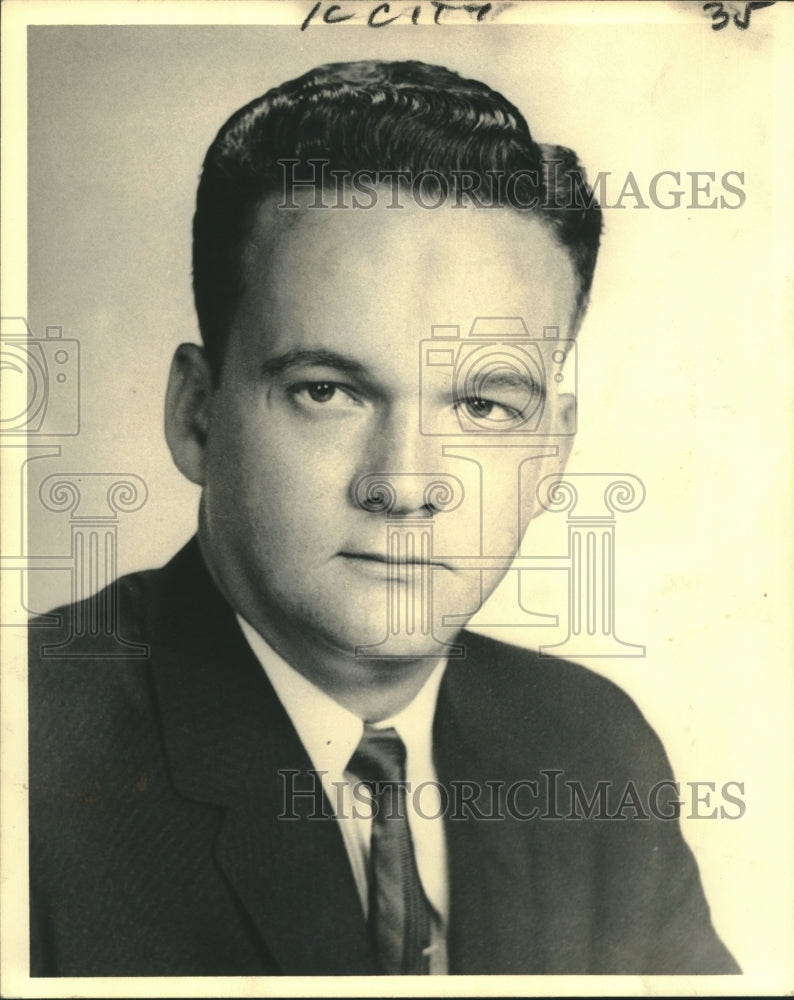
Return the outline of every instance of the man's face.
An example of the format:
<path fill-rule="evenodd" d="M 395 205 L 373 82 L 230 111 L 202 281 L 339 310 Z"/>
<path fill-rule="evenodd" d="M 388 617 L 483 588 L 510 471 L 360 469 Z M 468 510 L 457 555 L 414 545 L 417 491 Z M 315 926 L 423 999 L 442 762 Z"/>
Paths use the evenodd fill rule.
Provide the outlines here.
<path fill-rule="evenodd" d="M 244 287 L 231 327 L 219 386 L 212 392 L 200 480 L 204 486 L 200 530 L 201 545 L 217 580 L 234 607 L 285 656 L 297 643 L 353 655 L 357 647 L 382 642 L 388 632 L 387 602 L 401 601 L 400 623 L 389 649 L 407 657 L 438 655 L 438 639 L 448 640 L 491 592 L 505 571 L 498 559 L 485 569 L 456 566 L 456 557 L 513 556 L 533 510 L 534 487 L 542 475 L 561 470 L 571 439 L 522 432 L 522 415 L 535 389 L 528 381 L 486 373 L 489 350 L 482 351 L 484 368 L 468 370 L 464 391 L 455 387 L 454 364 L 428 366 L 424 345 L 434 324 L 459 325 L 464 340 L 475 317 L 522 317 L 533 338 L 542 338 L 544 327 L 555 326 L 567 337 L 577 289 L 570 259 L 540 224 L 506 209 L 442 208 L 431 212 L 414 205 L 402 209 L 277 211 L 270 203 L 260 210 L 243 257 Z M 570 399 L 548 390 L 539 431 L 570 433 Z M 387 481 L 393 489 L 390 510 L 368 502 L 368 476 Z M 456 495 L 448 508 L 428 486 L 435 480 L 445 482 Z"/>

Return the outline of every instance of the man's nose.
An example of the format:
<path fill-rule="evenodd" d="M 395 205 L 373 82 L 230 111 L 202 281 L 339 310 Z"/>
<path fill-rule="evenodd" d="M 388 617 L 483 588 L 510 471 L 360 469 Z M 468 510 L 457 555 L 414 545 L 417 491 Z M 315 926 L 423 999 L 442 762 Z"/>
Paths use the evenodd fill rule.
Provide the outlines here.
<path fill-rule="evenodd" d="M 431 517 L 438 512 L 455 508 L 462 498 L 462 485 L 458 479 L 444 471 L 438 439 L 422 434 L 418 425 L 418 415 L 411 421 L 410 415 L 395 411 L 383 420 L 373 434 L 365 461 L 361 464 L 352 489 L 354 504 L 373 513 L 387 513 L 391 516 L 420 516 Z"/>

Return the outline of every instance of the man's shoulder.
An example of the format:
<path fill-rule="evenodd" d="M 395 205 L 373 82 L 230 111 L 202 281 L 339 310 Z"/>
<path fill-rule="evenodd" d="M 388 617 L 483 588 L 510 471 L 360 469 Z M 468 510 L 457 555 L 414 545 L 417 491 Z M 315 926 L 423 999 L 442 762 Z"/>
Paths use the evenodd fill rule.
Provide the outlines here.
<path fill-rule="evenodd" d="M 128 627 L 143 628 L 142 619 L 156 580 L 164 572 L 161 568 L 138 571 L 119 577 L 100 590 L 84 598 L 64 603 L 43 614 L 38 614 L 28 622 L 28 632 L 31 637 L 31 654 L 35 653 L 39 640 L 45 647 L 54 647 L 56 643 L 69 637 L 85 636 L 87 641 L 86 650 L 91 638 L 102 632 L 113 632 L 123 621 Z"/>
<path fill-rule="evenodd" d="M 584 665 L 533 649 L 508 643 L 482 634 L 465 631 L 462 643 L 464 652 L 458 671 L 458 679 L 463 685 L 477 687 L 489 700 L 498 704 L 500 710 L 524 712 L 532 704 L 542 702 L 547 709 L 556 704 L 558 714 L 579 714 L 586 709 L 629 709 L 635 704 L 622 688 L 602 674 Z"/>
<path fill-rule="evenodd" d="M 669 766 L 661 741 L 632 697 L 606 676 L 581 664 L 500 641 L 467 631 L 464 635 L 465 656 L 457 665 L 451 660 L 447 673 L 447 694 L 457 713 L 468 717 L 468 723 L 521 760 L 528 754 L 543 754 L 540 766 L 561 764 L 586 770 L 592 763 L 615 772 L 631 766 L 635 771 L 647 769 L 660 777 L 669 773 Z"/>
<path fill-rule="evenodd" d="M 30 664 L 59 660 L 65 665 L 83 660 L 109 661 L 107 660 L 145 658 L 147 654 L 144 650 L 157 612 L 168 599 L 168 595 L 181 588 L 196 573 L 191 569 L 199 557 L 197 542 L 194 538 L 164 566 L 132 572 L 112 580 L 108 585 L 89 596 L 66 603 L 34 618 L 28 624 Z"/>
<path fill-rule="evenodd" d="M 30 749 L 40 767 L 62 758 L 76 760 L 102 753 L 103 745 L 109 754 L 115 753 L 117 740 L 139 728 L 151 733 L 156 718 L 151 689 L 151 671 L 157 619 L 173 586 L 174 565 L 184 561 L 184 549 L 163 568 L 138 571 L 119 577 L 101 590 L 81 600 L 65 604 L 33 619 L 28 625 L 28 688 Z"/>

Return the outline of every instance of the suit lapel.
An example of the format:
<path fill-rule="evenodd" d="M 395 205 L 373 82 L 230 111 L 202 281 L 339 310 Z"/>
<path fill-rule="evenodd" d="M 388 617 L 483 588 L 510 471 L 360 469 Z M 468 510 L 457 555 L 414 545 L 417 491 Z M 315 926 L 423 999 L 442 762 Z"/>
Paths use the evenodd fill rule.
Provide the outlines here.
<path fill-rule="evenodd" d="M 448 810 L 446 828 L 450 889 L 450 921 L 448 939 L 450 972 L 457 974 L 498 974 L 543 971 L 544 927 L 537 896 L 532 890 L 538 866 L 543 864 L 533 835 L 534 825 L 512 820 L 505 813 L 504 787 L 497 791 L 494 784 L 512 771 L 503 755 L 500 718 L 488 715 L 493 702 L 486 696 L 490 663 L 484 661 L 484 645 L 480 637 L 465 633 L 467 655 L 463 661 L 450 661 L 440 691 L 434 730 L 436 765 L 440 782 L 447 787 L 450 803 L 461 802 L 460 788 L 473 782 L 480 791 L 470 809 Z"/>
<path fill-rule="evenodd" d="M 232 611 L 212 584 L 194 539 L 162 572 L 150 624 L 152 669 L 173 785 L 183 797 L 219 806 L 224 816 L 214 849 L 216 859 L 275 962 L 284 974 L 367 974 L 374 971 L 362 911 L 341 834 L 326 805 L 324 819 L 319 778 L 312 780 L 311 763 L 290 721 L 241 632 Z M 288 796 L 288 788 L 316 790 L 317 794 Z"/>

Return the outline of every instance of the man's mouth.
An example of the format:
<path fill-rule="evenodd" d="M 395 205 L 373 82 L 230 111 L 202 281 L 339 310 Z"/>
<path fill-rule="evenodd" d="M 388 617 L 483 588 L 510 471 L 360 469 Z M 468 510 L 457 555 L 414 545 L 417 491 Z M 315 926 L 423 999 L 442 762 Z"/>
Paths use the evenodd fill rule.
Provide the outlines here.
<path fill-rule="evenodd" d="M 345 559 L 365 564 L 371 564 L 373 568 L 385 567 L 400 570 L 411 567 L 437 569 L 452 569 L 447 564 L 440 560 L 433 560 L 399 557 L 391 557 L 380 553 L 347 551 L 340 551 L 339 556 Z"/>

